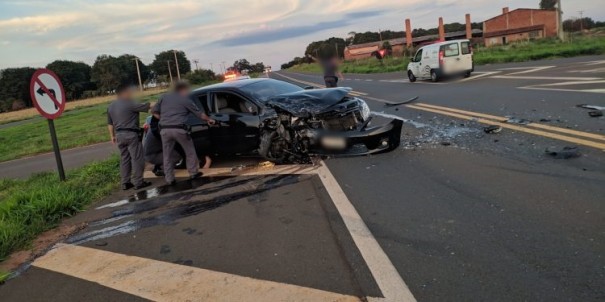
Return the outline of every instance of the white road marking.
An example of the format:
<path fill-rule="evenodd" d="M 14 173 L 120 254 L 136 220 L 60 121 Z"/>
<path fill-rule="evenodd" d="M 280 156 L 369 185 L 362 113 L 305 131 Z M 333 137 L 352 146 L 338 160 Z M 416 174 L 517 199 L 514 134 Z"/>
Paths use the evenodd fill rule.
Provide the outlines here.
<path fill-rule="evenodd" d="M 89 281 L 136 296 L 155 301 L 291 301 L 360 302 L 359 298 L 351 296 L 305 287 L 246 277 L 194 267 L 175 264 L 167 262 L 120 254 L 81 246 L 59 244 L 45 255 L 34 261 L 33 266 L 72 276 Z"/>
<path fill-rule="evenodd" d="M 112 203 L 97 207 L 96 210 L 104 209 L 105 208 L 109 208 L 118 207 L 129 203 L 130 202 L 126 199 L 124 200 L 122 200 Z"/>
<path fill-rule="evenodd" d="M 383 294 L 384 299 L 370 299 L 368 300 L 401 302 L 416 301 L 411 292 L 388 257 L 382 249 L 362 219 L 341 188 L 336 180 L 323 161 L 317 172 L 328 192 L 341 216 L 355 243 Z"/>
<path fill-rule="evenodd" d="M 536 90 L 557 91 L 574 92 L 597 93 L 605 93 L 605 89 L 598 88 L 596 89 L 585 89 L 577 88 L 579 89 L 565 88 L 557 88 L 557 86 L 572 86 L 576 85 L 597 84 L 601 84 L 601 83 L 605 84 L 605 79 L 599 79 L 601 80 L 585 81 L 571 81 L 555 83 L 544 84 L 534 85 L 519 87 L 521 89 Z"/>
<path fill-rule="evenodd" d="M 598 80 L 602 78 L 586 77 L 560 77 L 538 76 L 516 76 L 506 75 L 502 75 L 500 76 L 494 76 L 491 78 L 504 79 L 513 79 L 534 80 L 551 80 L 572 81 L 585 81 Z"/>
<path fill-rule="evenodd" d="M 459 80 L 458 82 L 464 82 L 477 79 L 480 78 L 490 76 L 501 72 L 499 71 L 496 71 L 492 72 L 473 72 L 477 75 L 471 76 L 471 77 Z"/>
<path fill-rule="evenodd" d="M 585 67 L 586 66 L 589 66 L 605 64 L 605 60 L 595 60 L 597 61 L 592 61 L 584 62 Z"/>
<path fill-rule="evenodd" d="M 525 71 L 516 72 L 508 74 L 506 75 L 513 75 L 522 74 L 531 73 L 547 69 L 555 68 L 557 66 L 542 66 L 538 67 L 519 67 L 507 68 L 497 69 L 501 71 L 512 70 L 523 70 Z"/>

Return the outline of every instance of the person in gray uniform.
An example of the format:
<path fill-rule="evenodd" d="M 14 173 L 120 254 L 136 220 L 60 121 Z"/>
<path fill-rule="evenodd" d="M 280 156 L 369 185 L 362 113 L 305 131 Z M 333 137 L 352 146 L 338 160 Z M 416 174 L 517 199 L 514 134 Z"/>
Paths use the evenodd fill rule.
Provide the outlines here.
<path fill-rule="evenodd" d="M 179 142 L 185 153 L 187 169 L 192 180 L 203 176 L 199 169 L 199 163 L 194 144 L 186 125 L 187 117 L 191 113 L 206 121 L 211 125 L 215 124 L 215 121 L 207 116 L 205 112 L 201 111 L 189 97 L 190 87 L 188 83 L 183 81 L 178 81 L 174 87 L 174 91 L 164 94 L 152 109 L 153 115 L 158 119 L 163 150 L 163 165 L 166 182 L 171 185 L 176 184 L 174 173 L 174 165 L 172 161 L 175 144 Z"/>
<path fill-rule="evenodd" d="M 149 112 L 150 107 L 150 103 L 138 103 L 134 101 L 133 94 L 134 88 L 130 85 L 121 85 L 116 89 L 117 99 L 109 105 L 107 112 L 108 124 L 108 128 L 112 143 L 118 146 L 121 158 L 120 163 L 121 186 L 124 191 L 133 188 L 139 190 L 152 184 L 150 182 L 144 181 L 143 176 L 145 165 L 144 155 L 141 141 L 139 137 L 140 128 L 139 123 L 139 112 Z"/>

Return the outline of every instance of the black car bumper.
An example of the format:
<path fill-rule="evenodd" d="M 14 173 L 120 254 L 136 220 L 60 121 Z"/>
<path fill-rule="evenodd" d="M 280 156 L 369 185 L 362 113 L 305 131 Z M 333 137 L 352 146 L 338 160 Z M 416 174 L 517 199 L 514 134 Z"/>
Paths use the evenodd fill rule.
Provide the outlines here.
<path fill-rule="evenodd" d="M 318 150 L 312 153 L 319 155 L 342 156 L 356 156 L 374 154 L 392 151 L 400 145 L 403 121 L 399 120 L 394 120 L 389 123 L 384 125 L 360 130 L 355 130 L 344 132 L 340 132 L 337 134 L 324 134 L 320 140 Z"/>

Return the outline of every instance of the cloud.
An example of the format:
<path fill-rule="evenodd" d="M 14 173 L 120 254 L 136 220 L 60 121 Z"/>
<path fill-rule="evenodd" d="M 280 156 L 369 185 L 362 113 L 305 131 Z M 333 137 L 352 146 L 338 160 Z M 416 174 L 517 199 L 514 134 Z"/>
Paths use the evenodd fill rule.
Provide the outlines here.
<path fill-rule="evenodd" d="M 385 13 L 385 11 L 374 10 L 376 11 L 358 12 L 349 13 L 337 20 L 321 22 L 315 24 L 309 25 L 292 26 L 273 29 L 266 27 L 262 27 L 260 30 L 218 40 L 211 43 L 216 45 L 228 47 L 238 46 L 259 44 L 284 40 L 298 37 L 331 29 L 347 26 L 364 18 L 375 17 Z"/>

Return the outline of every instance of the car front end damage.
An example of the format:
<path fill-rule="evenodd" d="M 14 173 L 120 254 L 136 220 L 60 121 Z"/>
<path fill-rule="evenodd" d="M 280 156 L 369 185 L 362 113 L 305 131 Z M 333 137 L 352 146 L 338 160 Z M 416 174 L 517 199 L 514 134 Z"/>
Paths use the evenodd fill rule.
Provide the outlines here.
<path fill-rule="evenodd" d="M 280 96 L 270 101 L 269 106 L 276 111 L 277 118 L 265 123 L 259 153 L 267 159 L 279 162 L 292 161 L 292 157 L 316 155 L 337 156 L 355 156 L 373 154 L 391 151 L 399 146 L 403 122 L 399 120 L 393 120 L 386 124 L 378 126 L 371 126 L 372 117 L 368 105 L 364 100 L 349 95 L 350 88 L 338 88 L 334 89 L 320 89 Z"/>

